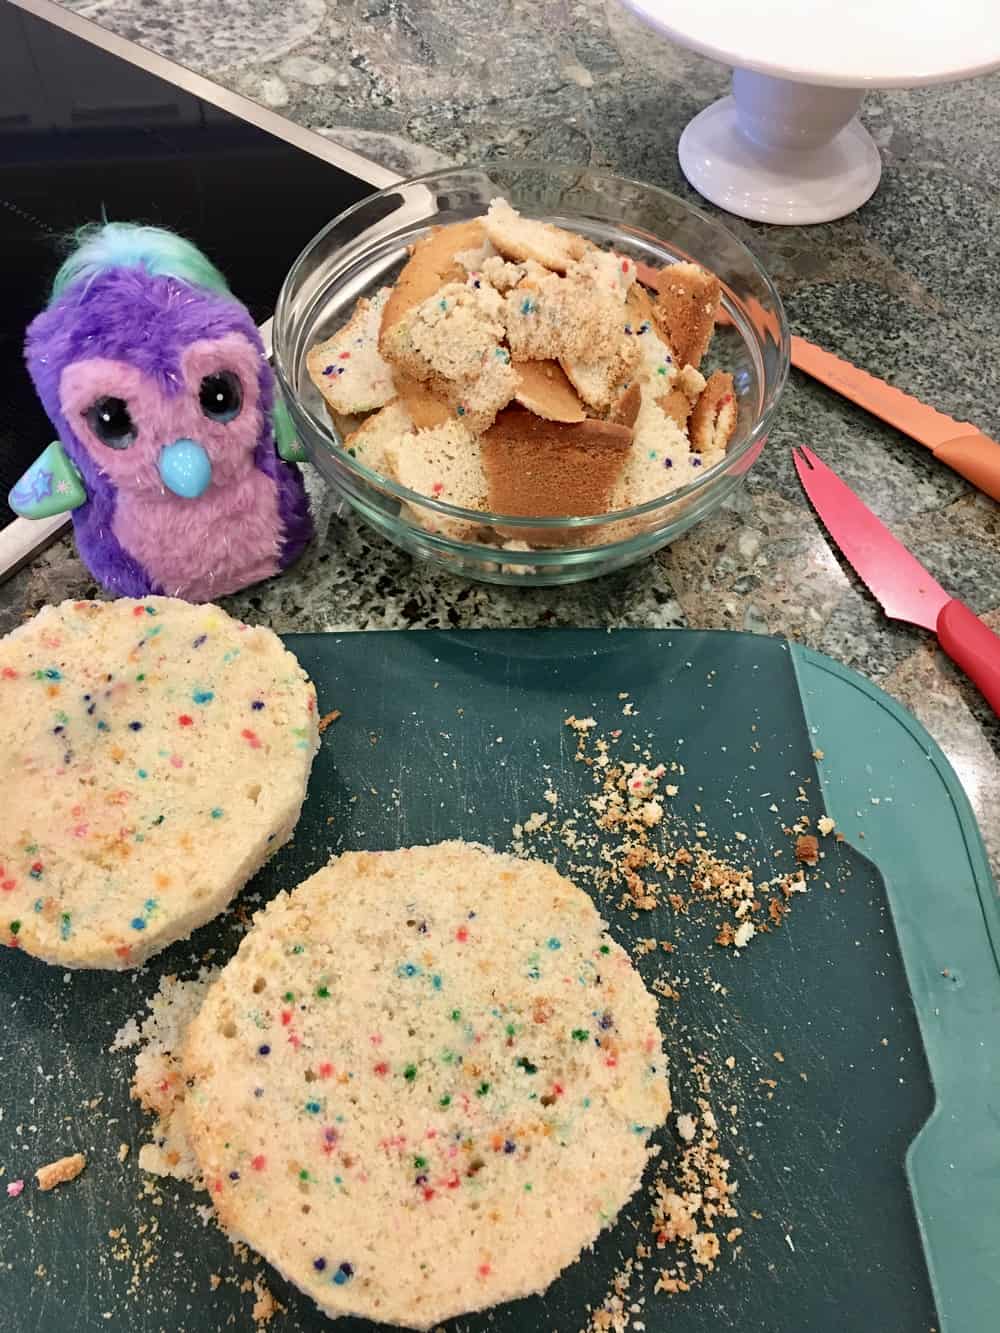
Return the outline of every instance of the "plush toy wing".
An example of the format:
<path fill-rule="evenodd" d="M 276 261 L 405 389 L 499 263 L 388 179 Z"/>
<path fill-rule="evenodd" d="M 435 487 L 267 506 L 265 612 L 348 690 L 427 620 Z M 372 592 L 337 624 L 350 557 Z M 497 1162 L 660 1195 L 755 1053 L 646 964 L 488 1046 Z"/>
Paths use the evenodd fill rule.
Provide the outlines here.
<path fill-rule="evenodd" d="M 297 435 L 289 410 L 279 391 L 276 388 L 273 415 L 275 444 L 278 455 L 286 462 L 299 463 L 307 460 L 308 455 Z"/>
<path fill-rule="evenodd" d="M 86 491 L 79 473 L 67 456 L 59 441 L 54 441 L 39 456 L 10 491 L 8 498 L 11 509 L 22 518 L 43 519 L 78 508 L 86 502 Z"/>

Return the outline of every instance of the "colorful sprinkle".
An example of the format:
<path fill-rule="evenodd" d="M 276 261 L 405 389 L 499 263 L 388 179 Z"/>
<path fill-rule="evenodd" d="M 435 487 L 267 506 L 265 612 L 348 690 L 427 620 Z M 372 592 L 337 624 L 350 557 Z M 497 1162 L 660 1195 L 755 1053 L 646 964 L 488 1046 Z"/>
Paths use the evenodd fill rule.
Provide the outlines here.
<path fill-rule="evenodd" d="M 313 1265 L 314 1269 L 319 1272 L 323 1272 L 327 1268 L 327 1263 L 326 1259 L 322 1257 L 314 1258 Z"/>
<path fill-rule="evenodd" d="M 354 1268 L 349 1262 L 342 1262 L 333 1278 L 334 1285 L 343 1285 L 349 1281 L 354 1275 Z"/>
<path fill-rule="evenodd" d="M 178 718 L 179 725 L 183 727 L 189 727 L 193 725 L 193 719 L 190 715 L 182 714 Z"/>
<path fill-rule="evenodd" d="M 550 937 L 547 942 L 547 946 L 550 950 L 555 951 L 561 949 L 561 941 L 556 937 Z"/>
<path fill-rule="evenodd" d="M 408 1064 L 404 1070 L 404 1077 L 407 1081 L 411 1082 L 415 1080 L 417 1071 L 416 1066 L 412 1064 Z"/>
<path fill-rule="evenodd" d="M 251 704 L 251 708 L 256 711 L 262 710 L 265 706 L 264 701 L 260 700 L 254 700 Z"/>
<path fill-rule="evenodd" d="M 130 730 L 134 732 L 141 730 L 143 725 L 141 721 L 133 720 L 128 725 Z"/>
<path fill-rule="evenodd" d="M 571 1034 L 573 1039 L 579 1042 L 583 1042 L 587 1040 L 589 1035 L 587 1030 L 578 1028 L 573 1030 Z"/>
<path fill-rule="evenodd" d="M 192 695 L 193 702 L 198 705 L 204 705 L 210 702 L 214 699 L 214 692 L 209 690 L 195 690 Z"/>
<path fill-rule="evenodd" d="M 244 728 L 241 732 L 241 736 L 249 743 L 252 749 L 257 749 L 261 748 L 261 741 L 254 731 L 248 728 Z"/>
<path fill-rule="evenodd" d="M 211 819 L 220 819 L 223 815 L 223 811 L 220 807 L 215 807 L 210 811 Z"/>
<path fill-rule="evenodd" d="M 8 1197 L 15 1198 L 19 1196 L 24 1191 L 25 1183 L 23 1179 L 18 1179 L 7 1184 L 7 1193 Z"/>

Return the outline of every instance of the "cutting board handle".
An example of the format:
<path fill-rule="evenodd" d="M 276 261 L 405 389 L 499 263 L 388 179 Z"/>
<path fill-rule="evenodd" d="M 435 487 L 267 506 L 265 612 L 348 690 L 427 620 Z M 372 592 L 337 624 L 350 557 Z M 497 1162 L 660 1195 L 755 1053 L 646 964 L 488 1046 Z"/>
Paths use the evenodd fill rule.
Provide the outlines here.
<path fill-rule="evenodd" d="M 939 614 L 936 627 L 939 642 L 949 656 L 976 685 L 996 713 L 1000 716 L 1000 638 L 961 601 L 954 598 L 945 604 Z"/>

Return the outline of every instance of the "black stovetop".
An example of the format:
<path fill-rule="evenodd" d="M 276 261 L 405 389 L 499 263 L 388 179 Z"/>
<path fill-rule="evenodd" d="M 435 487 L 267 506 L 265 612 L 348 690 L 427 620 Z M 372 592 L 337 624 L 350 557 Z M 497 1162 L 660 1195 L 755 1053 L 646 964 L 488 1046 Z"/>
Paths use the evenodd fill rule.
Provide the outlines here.
<path fill-rule="evenodd" d="M 326 222 L 372 189 L 370 185 L 98 47 L 0 0 L 0 355 L 3 359 L 0 399 L 0 529 L 14 517 L 6 505 L 6 492 L 54 435 L 31 387 L 21 356 L 26 323 L 42 308 L 69 235 L 82 224 L 103 218 L 157 223 L 181 231 L 208 253 L 259 322 L 270 314 L 282 280 L 299 251 Z"/>

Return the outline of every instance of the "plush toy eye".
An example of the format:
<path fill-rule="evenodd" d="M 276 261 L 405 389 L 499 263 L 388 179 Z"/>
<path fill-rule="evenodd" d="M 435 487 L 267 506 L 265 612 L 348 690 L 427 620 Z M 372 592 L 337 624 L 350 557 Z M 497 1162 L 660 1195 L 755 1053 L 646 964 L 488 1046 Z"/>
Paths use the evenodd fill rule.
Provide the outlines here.
<path fill-rule="evenodd" d="M 224 423 L 231 421 L 237 417 L 242 407 L 243 397 L 242 387 L 239 378 L 231 371 L 221 371 L 206 376 L 202 379 L 199 392 L 199 400 L 202 411 L 211 420 Z"/>
<path fill-rule="evenodd" d="M 95 435 L 107 447 L 118 450 L 126 449 L 133 444 L 137 436 L 137 430 L 124 400 L 116 397 L 107 396 L 99 399 L 86 411 L 85 417 Z"/>

